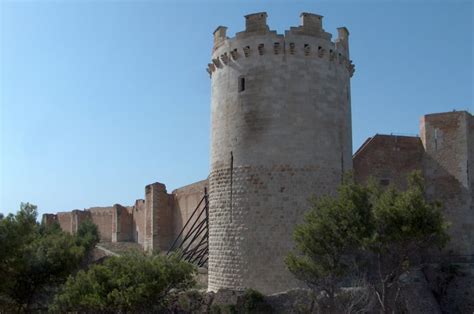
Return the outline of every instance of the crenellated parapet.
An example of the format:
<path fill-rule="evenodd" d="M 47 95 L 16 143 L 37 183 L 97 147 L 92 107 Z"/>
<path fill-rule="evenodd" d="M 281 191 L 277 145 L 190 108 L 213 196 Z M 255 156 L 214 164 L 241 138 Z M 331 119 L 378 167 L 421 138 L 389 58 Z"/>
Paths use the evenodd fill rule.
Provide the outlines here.
<path fill-rule="evenodd" d="M 219 26 L 214 32 L 214 42 L 212 58 L 206 70 L 211 76 L 214 72 L 227 67 L 245 65 L 246 62 L 254 62 L 254 58 L 268 57 L 280 58 L 282 62 L 288 61 L 292 58 L 302 58 L 319 60 L 336 69 L 343 69 L 351 78 L 355 69 L 349 54 L 349 31 L 344 27 L 338 28 L 338 36 L 335 41 L 331 41 L 332 35 L 324 30 L 321 15 L 306 13 L 301 14 L 301 25 L 297 27 L 292 27 L 283 35 L 269 29 L 266 21 L 267 15 L 265 11 L 245 16 L 246 22 L 246 30 L 237 33 L 232 39 L 226 36 L 227 27 Z"/>

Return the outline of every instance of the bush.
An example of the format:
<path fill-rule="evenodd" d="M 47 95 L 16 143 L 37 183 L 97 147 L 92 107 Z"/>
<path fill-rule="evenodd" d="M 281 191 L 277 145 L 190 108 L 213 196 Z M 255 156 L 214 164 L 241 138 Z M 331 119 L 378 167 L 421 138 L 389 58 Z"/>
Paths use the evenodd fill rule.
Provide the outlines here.
<path fill-rule="evenodd" d="M 243 303 L 239 312 L 240 313 L 250 314 L 251 313 L 272 313 L 272 309 L 270 305 L 266 303 L 264 299 L 264 295 L 258 291 L 253 289 L 247 289 L 243 296 Z"/>
<path fill-rule="evenodd" d="M 79 271 L 75 277 L 69 277 L 61 292 L 57 295 L 51 308 L 52 312 L 81 311 L 103 312 L 156 311 L 164 310 L 168 304 L 171 290 L 178 291 L 192 287 L 195 283 L 194 276 L 196 271 L 193 265 L 180 260 L 177 256 L 147 255 L 136 253 L 107 259 L 102 265 L 94 265 L 87 271 Z"/>

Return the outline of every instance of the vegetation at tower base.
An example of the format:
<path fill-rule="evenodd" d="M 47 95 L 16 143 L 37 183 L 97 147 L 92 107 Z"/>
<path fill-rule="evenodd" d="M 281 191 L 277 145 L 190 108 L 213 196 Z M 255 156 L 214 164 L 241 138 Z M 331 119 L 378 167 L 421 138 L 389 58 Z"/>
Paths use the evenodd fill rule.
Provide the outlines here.
<path fill-rule="evenodd" d="M 64 282 L 71 273 L 76 271 L 91 249 L 98 241 L 97 229 L 88 224 L 81 226 L 81 238 L 77 235 L 70 235 L 62 232 L 58 225 L 46 226 L 36 223 L 37 213 L 37 206 L 27 203 L 22 203 L 20 209 L 16 215 L 11 214 L 0 220 L 0 279 L 0 311 L 4 312 L 18 311 L 28 311 L 44 309 L 45 305 L 54 293 L 54 287 Z"/>
<path fill-rule="evenodd" d="M 84 312 L 155 312 L 164 311 L 168 304 L 171 289 L 176 292 L 192 287 L 195 283 L 194 276 L 196 271 L 193 265 L 182 260 L 176 255 L 167 256 L 159 255 L 147 255 L 139 253 L 132 253 L 121 256 L 108 258 L 102 265 L 94 265 L 86 271 L 81 270 L 74 276 L 69 277 L 62 290 L 56 297 L 50 311 L 55 312 L 77 311 Z"/>
<path fill-rule="evenodd" d="M 296 252 L 289 254 L 286 260 L 287 266 L 296 277 L 306 282 L 313 290 L 325 292 L 329 299 L 328 309 L 332 313 L 338 312 L 338 305 L 335 300 L 342 286 L 346 285 L 348 277 L 357 277 L 362 274 L 372 290 L 379 306 L 383 312 L 390 313 L 395 310 L 400 291 L 399 277 L 410 268 L 421 263 L 421 253 L 428 249 L 441 248 L 448 242 L 447 225 L 442 215 L 439 204 L 427 202 L 424 196 L 424 183 L 420 173 L 416 172 L 410 175 L 408 190 L 399 191 L 392 187 L 385 189 L 372 183 L 367 186 L 361 186 L 346 178 L 340 187 L 337 197 L 327 196 L 314 200 L 312 209 L 306 216 L 304 222 L 296 227 L 294 234 L 296 245 Z"/>

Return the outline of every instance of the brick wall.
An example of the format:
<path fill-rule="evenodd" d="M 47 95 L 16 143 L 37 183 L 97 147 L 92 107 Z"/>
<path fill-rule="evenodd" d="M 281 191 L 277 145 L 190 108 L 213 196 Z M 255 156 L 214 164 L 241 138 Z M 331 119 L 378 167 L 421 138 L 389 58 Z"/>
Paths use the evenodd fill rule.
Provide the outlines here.
<path fill-rule="evenodd" d="M 60 226 L 62 230 L 71 234 L 72 234 L 73 231 L 72 226 L 72 212 L 58 212 L 57 215 L 58 221 Z"/>
<path fill-rule="evenodd" d="M 112 241 L 112 231 L 113 217 L 114 207 L 112 206 L 110 207 L 95 207 L 87 209 L 91 214 L 92 222 L 96 224 L 98 228 L 100 235 L 100 240 L 104 242 L 108 242 Z"/>
<path fill-rule="evenodd" d="M 43 214 L 42 219 L 42 223 L 47 226 L 51 226 L 53 224 L 58 222 L 58 218 L 57 215 L 53 214 Z"/>
<path fill-rule="evenodd" d="M 144 249 L 148 251 L 155 250 L 160 250 L 164 251 L 168 250 L 173 240 L 173 218 L 172 209 L 170 205 L 170 198 L 166 191 L 165 185 L 157 182 L 145 187 L 145 224 Z"/>
<path fill-rule="evenodd" d="M 450 230 L 451 240 L 446 251 L 448 255 L 464 257 L 474 260 L 474 213 L 471 206 L 473 195 L 469 166 L 473 164 L 468 155 L 472 155 L 472 145 L 473 141 L 470 124 L 472 117 L 468 112 L 450 112 L 448 113 L 432 114 L 421 117 L 421 136 L 426 153 L 424 160 L 424 172 L 427 179 L 427 194 L 430 199 L 439 200 L 443 204 L 445 217 L 451 223 Z"/>
<path fill-rule="evenodd" d="M 401 188 L 406 188 L 407 184 L 407 175 L 416 170 L 423 170 L 422 164 L 424 151 L 422 143 L 419 137 L 383 135 L 378 134 L 373 137 L 368 139 L 353 156 L 353 168 L 355 180 L 360 183 L 366 183 L 371 177 L 378 183 L 385 185 L 393 184 L 395 186 Z"/>
<path fill-rule="evenodd" d="M 143 246 L 145 234 L 145 200 L 141 199 L 135 201 L 135 205 L 133 207 L 133 228 L 132 226 L 133 232 L 132 230 L 133 241 L 138 243 L 142 245 Z"/>
<path fill-rule="evenodd" d="M 112 242 L 133 241 L 133 207 L 126 207 L 116 204 L 113 207 L 114 209 L 112 213 L 112 220 L 113 218 L 112 227 Z"/>
<path fill-rule="evenodd" d="M 176 238 L 196 208 L 199 203 L 202 199 L 204 195 L 204 189 L 208 187 L 208 180 L 204 180 L 176 189 L 171 193 L 173 212 L 173 234 Z M 184 232 L 185 233 L 188 231 L 193 222 L 192 220 Z M 199 208 L 203 208 L 205 202 L 202 202 Z M 198 212 L 193 216 L 193 220 L 197 218 Z M 202 219 L 204 217 L 204 213 L 201 218 Z"/>

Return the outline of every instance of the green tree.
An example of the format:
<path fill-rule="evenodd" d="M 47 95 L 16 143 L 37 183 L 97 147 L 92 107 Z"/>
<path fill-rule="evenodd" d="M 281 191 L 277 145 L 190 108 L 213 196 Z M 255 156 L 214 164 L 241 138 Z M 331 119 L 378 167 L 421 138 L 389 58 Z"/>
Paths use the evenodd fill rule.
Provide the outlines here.
<path fill-rule="evenodd" d="M 79 228 L 83 231 L 83 238 L 65 233 L 57 225 L 47 226 L 36 223 L 37 209 L 35 205 L 21 203 L 20 209 L 16 215 L 10 214 L 4 219 L 0 220 L 0 279 L 0 311 L 31 311 L 33 305 L 37 308 L 43 300 L 47 301 L 50 296 L 52 287 L 56 286 L 64 282 L 71 273 L 77 270 L 81 262 L 91 249 L 94 238 L 93 230 L 88 226 Z"/>
<path fill-rule="evenodd" d="M 294 233 L 296 252 L 289 254 L 286 260 L 289 270 L 314 289 L 326 291 L 329 298 L 329 311 L 336 312 L 335 296 L 341 284 L 349 275 L 354 276 L 368 265 L 373 267 L 368 268 L 367 278 L 369 278 L 381 308 L 384 312 L 389 313 L 394 310 L 399 290 L 398 284 L 400 275 L 410 267 L 420 264 L 421 253 L 428 249 L 444 247 L 448 239 L 446 223 L 443 218 L 439 204 L 428 202 L 424 195 L 424 184 L 421 174 L 417 172 L 409 176 L 409 185 L 407 191 L 400 191 L 392 187 L 385 189 L 374 184 L 365 187 L 347 180 L 342 184 L 336 197 L 327 196 L 317 199 L 302 224 L 297 226 Z"/>
<path fill-rule="evenodd" d="M 16 300 L 14 295 L 17 276 L 19 275 L 24 268 L 24 260 L 22 257 L 25 253 L 25 247 L 35 239 L 37 227 L 36 221 L 37 213 L 37 206 L 27 203 L 21 203 L 20 208 L 16 215 L 10 214 L 0 221 L 0 309 L 7 311 L 14 309 L 21 310 L 21 305 L 17 305 Z"/>
<path fill-rule="evenodd" d="M 97 243 L 98 243 L 100 238 L 98 228 L 90 219 L 87 219 L 80 224 L 77 231 L 76 236 L 79 245 L 85 247 L 87 251 L 88 251 L 94 248 Z"/>
<path fill-rule="evenodd" d="M 448 225 L 444 219 L 439 202 L 429 202 L 425 199 L 424 190 L 424 181 L 420 172 L 414 172 L 408 177 L 409 185 L 407 191 L 399 191 L 392 187 L 384 190 L 376 186 L 372 186 L 373 233 L 370 240 L 365 248 L 372 254 L 376 280 L 374 286 L 379 304 L 384 312 L 389 313 L 394 311 L 400 290 L 399 283 L 399 276 L 410 268 L 420 263 L 421 254 L 430 248 L 443 248 L 449 239 L 447 232 Z"/>
<path fill-rule="evenodd" d="M 339 189 L 337 197 L 327 196 L 312 200 L 312 208 L 304 218 L 304 223 L 295 227 L 294 238 L 296 245 L 296 253 L 290 253 L 286 260 L 289 270 L 298 278 L 306 282 L 312 289 L 326 292 L 330 300 L 329 309 L 331 313 L 336 313 L 335 295 L 342 281 L 355 267 L 356 250 L 363 245 L 363 241 L 369 237 L 372 231 L 371 226 L 371 213 L 370 194 L 367 188 L 355 184 L 351 178 L 347 177 Z"/>
<path fill-rule="evenodd" d="M 53 305 L 50 309 L 54 312 L 77 311 L 107 312 L 148 311 L 157 311 L 162 310 L 166 307 L 171 289 L 177 291 L 189 288 L 194 285 L 195 268 L 190 264 L 181 260 L 176 256 L 148 255 L 135 253 L 107 259 L 102 265 L 95 265 L 86 271 L 79 271 L 75 277 L 69 277 L 62 290 L 56 297 Z"/>

